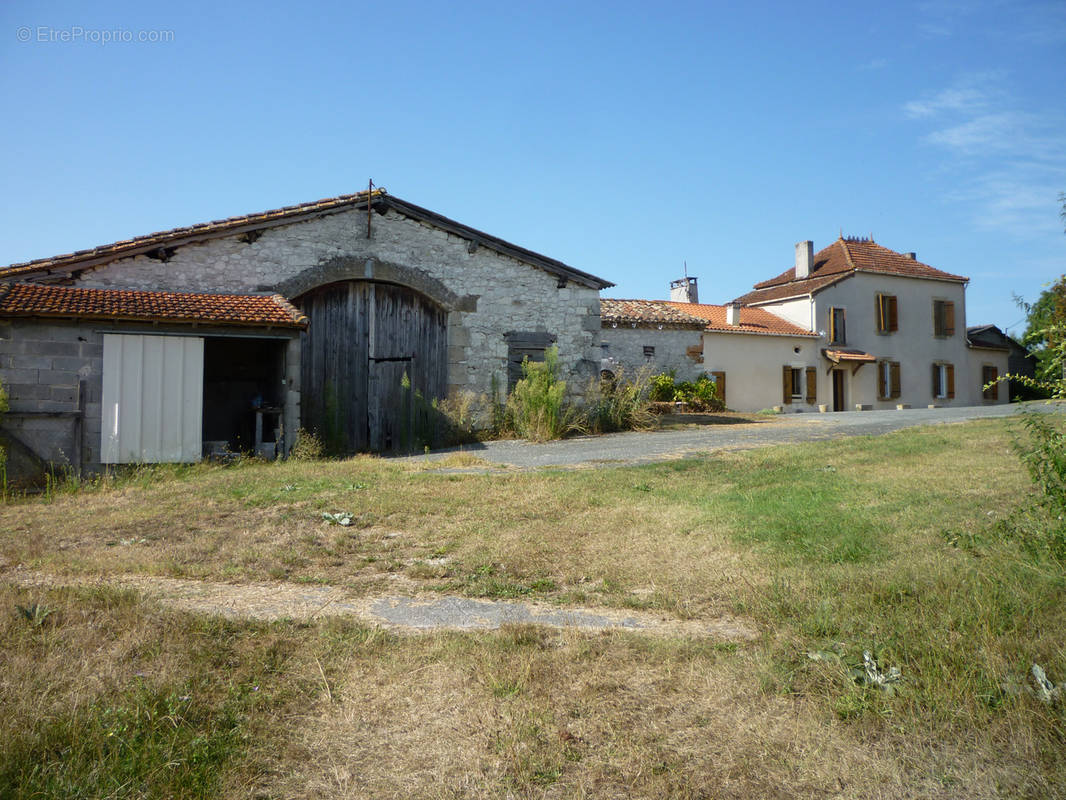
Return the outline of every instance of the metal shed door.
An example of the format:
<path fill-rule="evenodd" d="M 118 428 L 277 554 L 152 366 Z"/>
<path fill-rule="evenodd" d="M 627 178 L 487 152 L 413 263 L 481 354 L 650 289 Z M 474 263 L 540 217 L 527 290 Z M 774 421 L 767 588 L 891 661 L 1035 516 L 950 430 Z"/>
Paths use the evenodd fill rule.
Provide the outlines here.
<path fill-rule="evenodd" d="M 204 340 L 197 337 L 104 334 L 101 450 L 101 463 L 151 463 L 200 461 L 202 453 L 203 360 Z"/>

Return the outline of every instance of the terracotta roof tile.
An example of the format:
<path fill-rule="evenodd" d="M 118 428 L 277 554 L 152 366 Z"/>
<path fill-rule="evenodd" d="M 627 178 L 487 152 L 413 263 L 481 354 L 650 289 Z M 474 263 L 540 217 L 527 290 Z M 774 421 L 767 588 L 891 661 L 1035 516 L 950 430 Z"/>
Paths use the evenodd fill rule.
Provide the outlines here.
<path fill-rule="evenodd" d="M 794 267 L 771 279 L 754 284 L 753 291 L 737 298 L 737 302 L 748 304 L 773 301 L 819 291 L 856 272 L 869 272 L 965 283 L 967 278 L 939 270 L 867 239 L 849 237 L 839 239 L 816 254 L 810 277 L 796 280 Z"/>
<path fill-rule="evenodd" d="M 727 321 L 727 305 L 698 304 L 669 302 L 671 306 L 691 316 L 698 317 L 705 321 L 706 330 L 713 331 L 751 333 L 769 335 L 818 336 L 810 331 L 785 320 L 770 312 L 757 308 L 739 308 L 739 325 L 730 325 Z"/>
<path fill-rule="evenodd" d="M 303 328 L 307 327 L 307 319 L 300 311 L 279 295 L 205 294 L 82 288 L 24 283 L 0 283 L 0 317 L 47 317 L 143 321 L 162 321 L 249 326 Z"/>
<path fill-rule="evenodd" d="M 601 321 L 603 325 L 622 324 L 643 326 L 660 325 L 676 328 L 702 329 L 704 325 L 703 320 L 680 311 L 667 301 L 615 299 L 600 299 Z"/>

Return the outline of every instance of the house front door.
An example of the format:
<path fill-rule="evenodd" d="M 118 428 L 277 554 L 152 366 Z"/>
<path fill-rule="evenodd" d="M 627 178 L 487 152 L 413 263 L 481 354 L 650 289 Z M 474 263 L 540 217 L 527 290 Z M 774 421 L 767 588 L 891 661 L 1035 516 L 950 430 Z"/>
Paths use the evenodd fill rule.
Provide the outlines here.
<path fill-rule="evenodd" d="M 844 411 L 846 407 L 845 390 L 845 375 L 844 371 L 834 369 L 832 375 L 833 412 Z"/>

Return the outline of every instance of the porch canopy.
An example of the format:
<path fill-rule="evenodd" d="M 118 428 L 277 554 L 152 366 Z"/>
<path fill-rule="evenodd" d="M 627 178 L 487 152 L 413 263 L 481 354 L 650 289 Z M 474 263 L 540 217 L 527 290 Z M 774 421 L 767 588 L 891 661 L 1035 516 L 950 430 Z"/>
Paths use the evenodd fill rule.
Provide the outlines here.
<path fill-rule="evenodd" d="M 855 374 L 864 364 L 876 361 L 876 357 L 864 351 L 852 348 L 826 348 L 822 350 L 822 354 L 830 363 L 826 373 L 832 370 L 834 366 L 838 366 L 846 363 L 852 365 L 852 374 Z"/>

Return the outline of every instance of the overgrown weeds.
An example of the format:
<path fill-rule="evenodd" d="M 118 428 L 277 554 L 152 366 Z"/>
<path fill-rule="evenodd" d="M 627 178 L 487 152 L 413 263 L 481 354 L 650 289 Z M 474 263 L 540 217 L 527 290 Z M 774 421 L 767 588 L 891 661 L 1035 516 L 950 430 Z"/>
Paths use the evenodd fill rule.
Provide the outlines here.
<path fill-rule="evenodd" d="M 558 351 L 556 347 L 546 349 L 544 362 L 534 362 L 524 359 L 522 366 L 522 377 L 511 392 L 506 403 L 507 424 L 518 437 L 534 441 L 544 441 L 561 438 L 565 435 L 582 429 L 582 421 L 576 408 L 567 402 L 566 383 L 559 376 Z"/>

